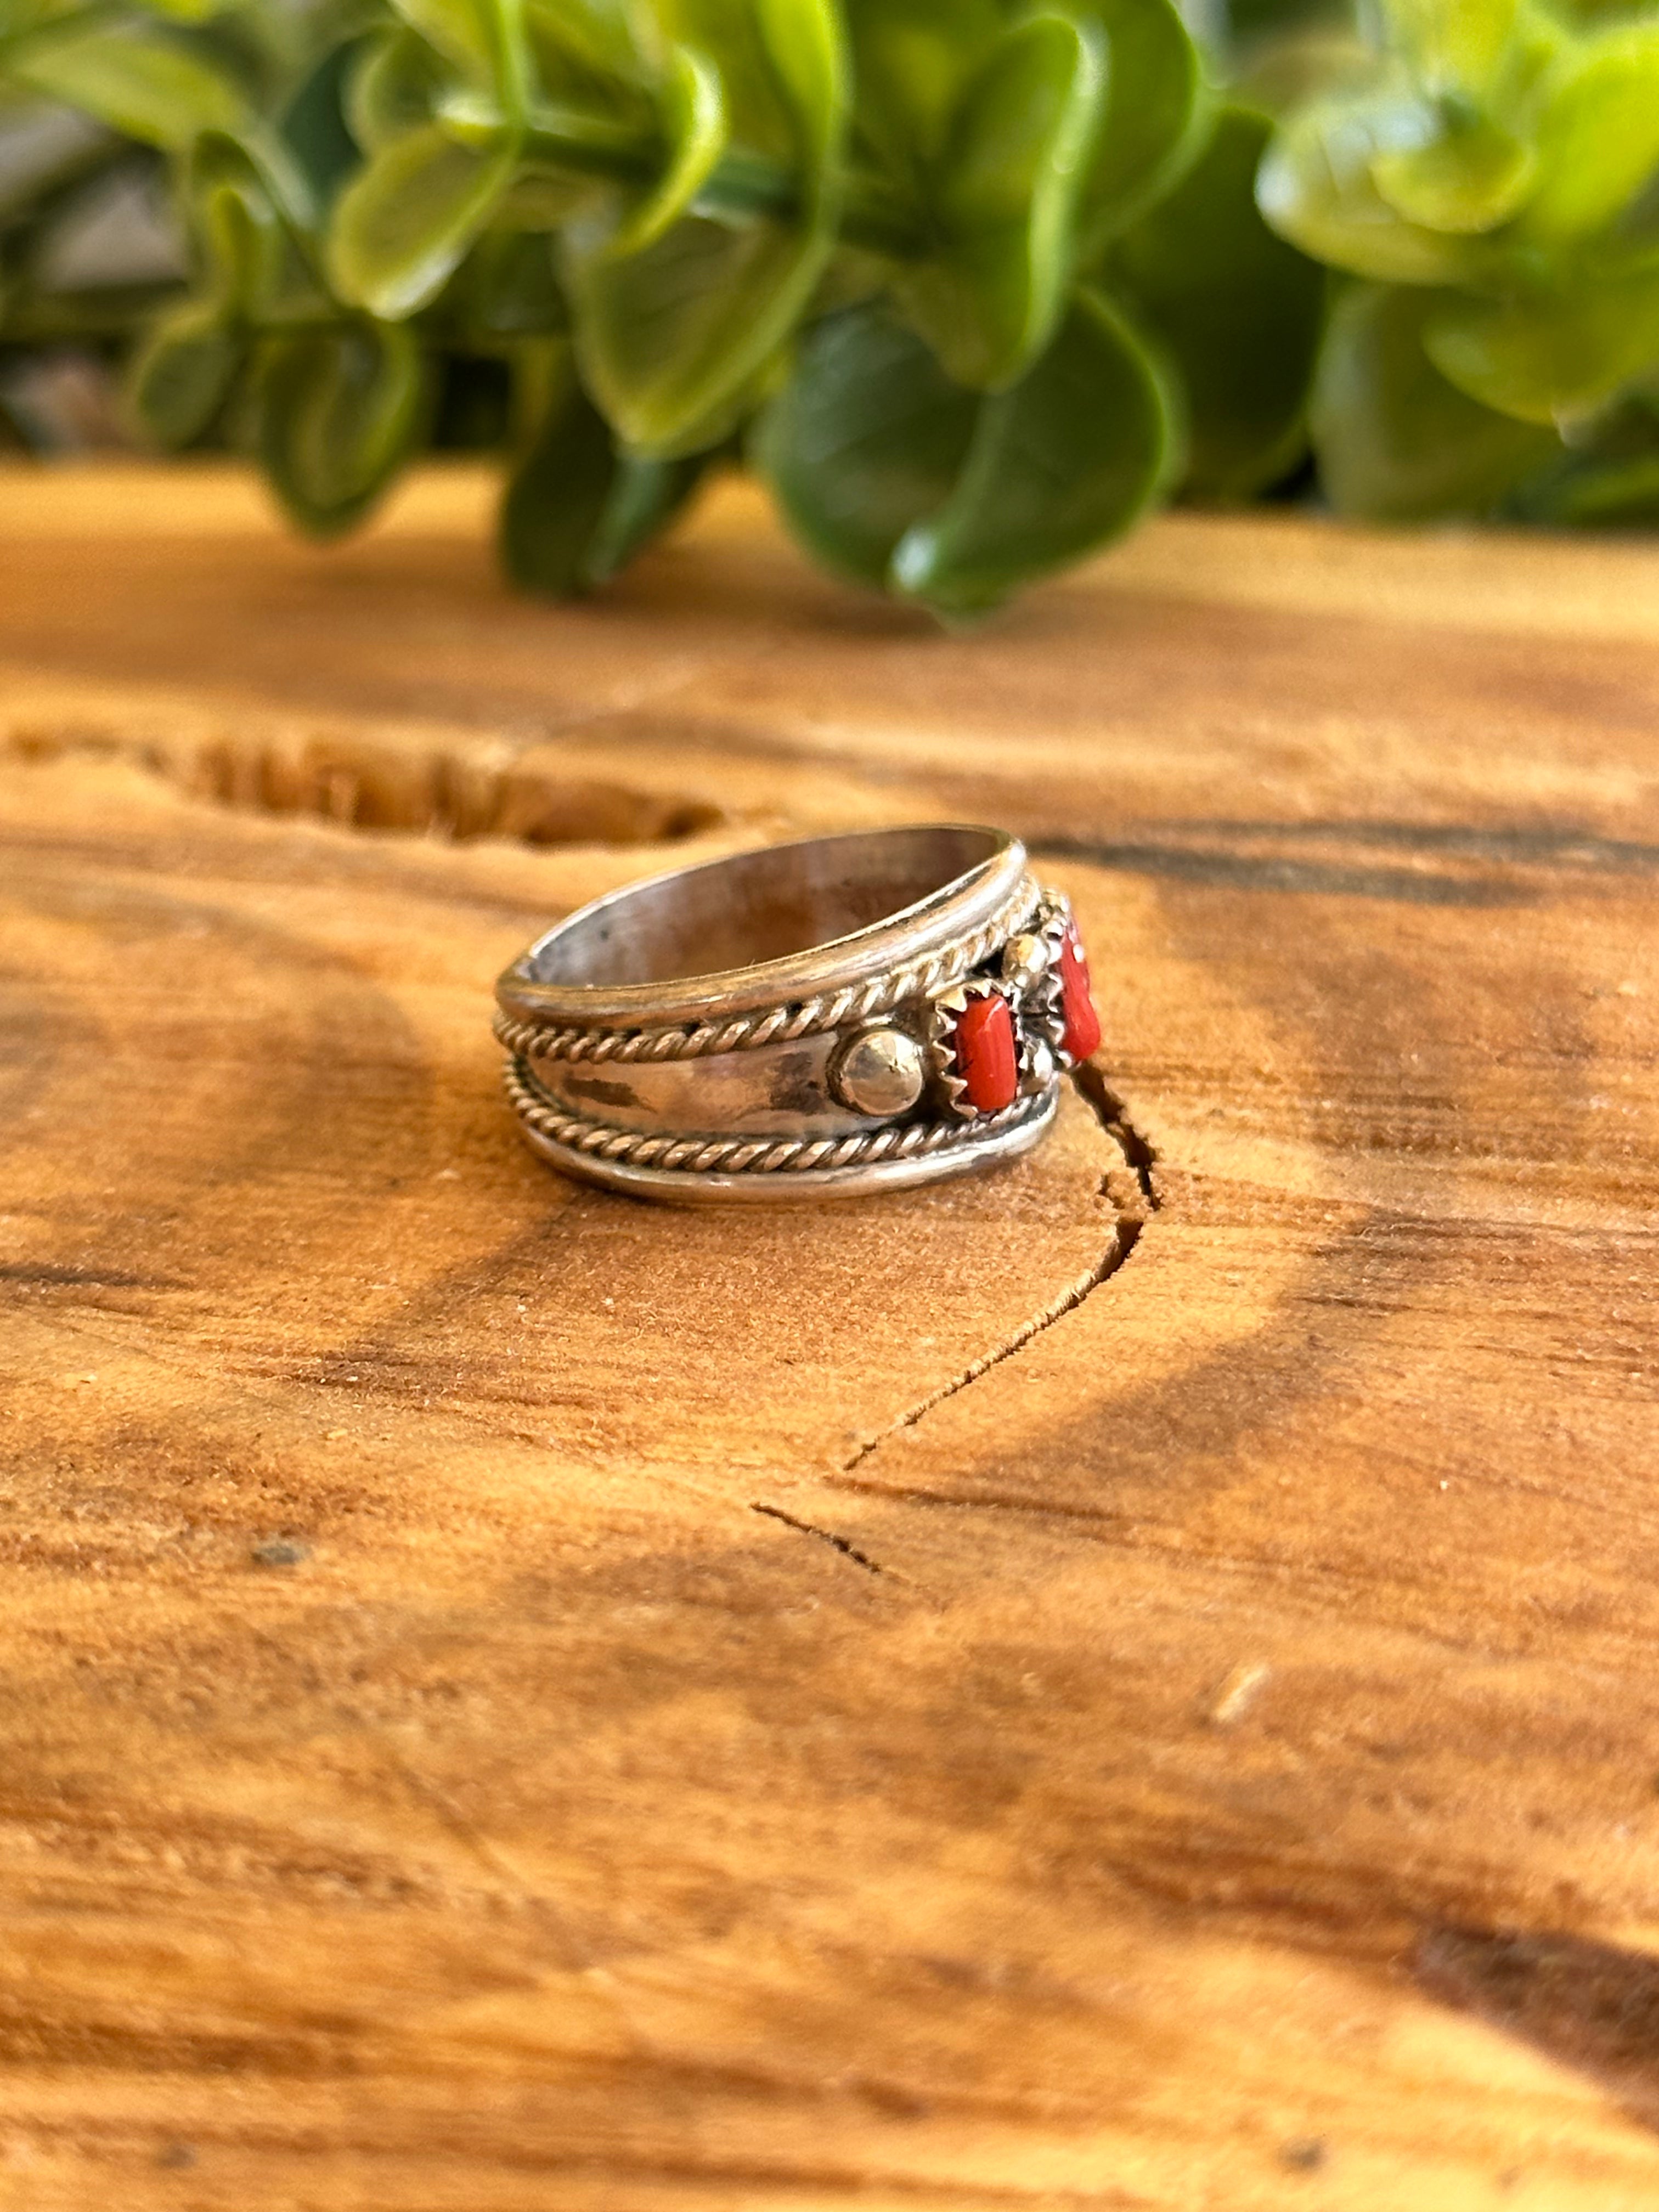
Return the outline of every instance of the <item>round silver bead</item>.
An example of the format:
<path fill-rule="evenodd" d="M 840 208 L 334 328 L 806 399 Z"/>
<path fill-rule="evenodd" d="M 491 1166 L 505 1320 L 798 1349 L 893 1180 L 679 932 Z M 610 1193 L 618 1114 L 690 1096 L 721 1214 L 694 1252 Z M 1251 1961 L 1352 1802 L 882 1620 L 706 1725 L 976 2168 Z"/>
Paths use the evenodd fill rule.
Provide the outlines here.
<path fill-rule="evenodd" d="M 889 1118 L 908 1110 L 921 1097 L 926 1075 L 922 1046 L 904 1030 L 884 1025 L 864 1030 L 842 1046 L 830 1068 L 830 1085 L 836 1098 L 854 1110 L 872 1117 Z"/>
<path fill-rule="evenodd" d="M 1033 933 L 1023 933 L 1012 938 L 1003 950 L 1000 966 L 1003 980 L 1017 989 L 1029 988 L 1047 971 L 1050 962 L 1050 950 L 1042 936 Z"/>

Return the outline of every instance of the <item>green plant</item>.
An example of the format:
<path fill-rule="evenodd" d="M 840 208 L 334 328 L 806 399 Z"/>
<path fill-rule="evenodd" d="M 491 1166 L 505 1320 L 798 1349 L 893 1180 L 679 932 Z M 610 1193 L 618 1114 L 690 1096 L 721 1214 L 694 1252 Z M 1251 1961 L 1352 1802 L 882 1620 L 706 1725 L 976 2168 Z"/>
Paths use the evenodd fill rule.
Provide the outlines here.
<path fill-rule="evenodd" d="M 294 11 L 196 0 L 118 6 L 3 0 L 0 72 L 12 99 L 59 103 L 101 125 L 87 163 L 166 162 L 187 240 L 188 281 L 153 314 L 131 366 L 132 403 L 151 438 L 175 450 L 212 440 L 251 449 L 292 517 L 319 534 L 354 524 L 470 391 L 513 454 L 501 536 L 512 574 L 539 589 L 579 590 L 611 575 L 669 517 L 712 461 L 746 450 L 805 544 L 838 570 L 963 616 L 1116 534 L 1179 478 L 1188 420 L 1200 482 L 1237 492 L 1270 475 L 1293 441 L 1310 355 L 1316 275 L 1266 232 L 1248 195 L 1259 124 L 1224 116 L 1217 138 L 1195 51 L 1170 0 L 1080 0 L 1021 8 L 980 0 L 351 0 Z M 1228 231 L 1294 301 L 1301 365 L 1238 287 L 1206 300 L 1163 263 L 1224 204 Z M 35 176 L 4 205 L 14 250 L 0 343 L 49 337 L 52 304 L 31 275 L 31 236 L 87 179 L 84 166 Z M 1216 324 L 1249 324 L 1270 370 L 1240 410 L 1179 366 Z M 105 301 L 112 335 L 139 304 Z"/>
<path fill-rule="evenodd" d="M 1340 0 L 1237 0 L 1203 63 L 1172 0 L 0 0 L 0 410 L 7 365 L 68 341 L 125 359 L 131 410 L 155 443 L 248 451 L 296 522 L 321 536 L 349 528 L 431 444 L 500 447 L 508 466 L 500 538 L 507 570 L 530 588 L 580 592 L 611 577 L 667 522 L 710 467 L 741 457 L 764 476 L 795 534 L 828 567 L 963 618 L 1111 538 L 1163 496 L 1239 501 L 1294 478 L 1313 435 L 1323 484 L 1340 506 L 1382 515 L 1506 509 L 1578 520 L 1659 512 L 1659 27 L 1653 9 L 1583 20 L 1530 0 L 1382 0 L 1362 40 Z M 63 283 L 61 237 L 99 195 L 161 191 L 177 240 L 142 283 Z"/>
<path fill-rule="evenodd" d="M 1311 421 L 1324 485 L 1340 507 L 1394 519 L 1504 510 L 1557 521 L 1659 517 L 1659 17 L 1653 9 L 1568 13 L 1528 0 L 1388 0 L 1387 37 L 1343 82 L 1295 112 L 1264 164 L 1258 190 L 1268 218 L 1291 241 L 1357 280 L 1337 298 L 1312 399 Z"/>

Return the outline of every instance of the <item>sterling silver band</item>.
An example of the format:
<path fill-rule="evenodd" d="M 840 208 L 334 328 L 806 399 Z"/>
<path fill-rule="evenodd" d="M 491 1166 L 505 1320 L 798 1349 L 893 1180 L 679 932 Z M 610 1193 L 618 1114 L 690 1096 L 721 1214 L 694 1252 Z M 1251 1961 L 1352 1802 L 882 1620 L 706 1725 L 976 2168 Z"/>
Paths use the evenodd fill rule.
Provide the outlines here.
<path fill-rule="evenodd" d="M 659 1200 L 773 1202 L 852 1195 L 914 1186 L 1018 1157 L 1037 1143 L 1054 1116 L 1060 1074 L 1079 1042 L 1071 963 L 1082 964 L 1066 901 L 1030 878 L 1020 842 L 994 830 L 934 824 L 818 838 L 742 853 L 630 884 L 580 909 L 534 943 L 499 979 L 496 1036 L 507 1049 L 507 1095 L 532 1148 L 563 1173 Z"/>

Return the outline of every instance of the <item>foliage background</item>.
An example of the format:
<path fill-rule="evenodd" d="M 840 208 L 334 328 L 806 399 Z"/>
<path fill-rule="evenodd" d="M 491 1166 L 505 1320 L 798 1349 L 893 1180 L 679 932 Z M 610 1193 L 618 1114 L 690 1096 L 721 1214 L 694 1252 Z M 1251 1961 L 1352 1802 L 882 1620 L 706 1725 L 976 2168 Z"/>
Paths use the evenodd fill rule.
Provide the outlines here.
<path fill-rule="evenodd" d="M 502 557 L 521 585 L 560 592 L 602 585 L 663 527 L 710 468 L 741 459 L 763 474 L 796 536 L 829 568 L 963 619 L 1109 540 L 1161 499 L 1322 498 L 1344 513 L 1400 520 L 1455 515 L 1642 526 L 1659 517 L 1659 10 L 1514 0 L 0 0 L 0 431 L 35 449 L 136 433 L 169 450 L 232 447 L 252 455 L 299 526 L 327 536 L 357 523 L 413 458 L 432 447 L 501 451 Z"/>

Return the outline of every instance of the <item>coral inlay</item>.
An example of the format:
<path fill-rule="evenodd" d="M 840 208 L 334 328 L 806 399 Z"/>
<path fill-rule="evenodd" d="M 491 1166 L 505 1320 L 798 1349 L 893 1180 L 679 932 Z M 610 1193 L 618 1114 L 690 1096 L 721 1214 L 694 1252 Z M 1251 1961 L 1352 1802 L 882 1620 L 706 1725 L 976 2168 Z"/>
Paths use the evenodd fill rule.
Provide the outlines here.
<path fill-rule="evenodd" d="M 997 1112 L 1012 1104 L 1018 1094 L 1018 1079 L 1015 1036 L 1011 1006 L 1002 996 L 994 994 L 972 999 L 956 1023 L 952 1041 L 957 1066 L 969 1103 L 980 1113 Z"/>
<path fill-rule="evenodd" d="M 1088 960 L 1074 926 L 1066 927 L 1059 961 L 1061 991 L 1061 1006 L 1065 1026 L 1062 1042 L 1065 1052 L 1075 1061 L 1084 1061 L 1099 1048 L 1102 1036 L 1101 1024 L 1092 1000 Z"/>

